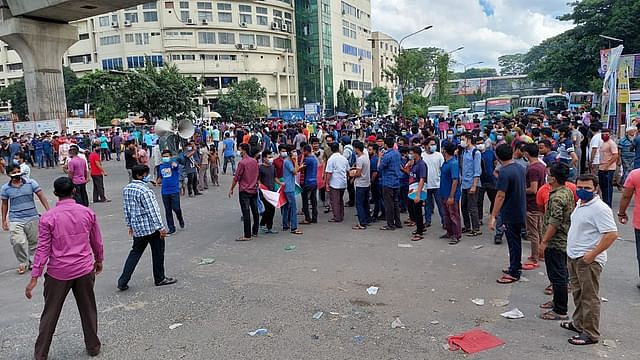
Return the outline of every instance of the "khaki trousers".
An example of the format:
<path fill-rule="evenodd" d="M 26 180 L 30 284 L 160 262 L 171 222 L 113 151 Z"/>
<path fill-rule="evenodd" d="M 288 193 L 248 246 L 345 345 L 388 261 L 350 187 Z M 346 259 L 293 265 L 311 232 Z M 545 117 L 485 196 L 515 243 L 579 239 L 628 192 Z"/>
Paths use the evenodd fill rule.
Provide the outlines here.
<path fill-rule="evenodd" d="M 541 254 L 539 254 L 539 246 L 542 240 L 543 218 L 543 213 L 539 211 L 527 211 L 526 226 L 527 235 L 527 239 L 531 244 L 531 257 L 533 261 L 539 260 Z"/>
<path fill-rule="evenodd" d="M 570 282 L 573 294 L 574 303 L 576 308 L 572 316 L 573 324 L 577 330 L 581 331 L 594 341 L 599 341 L 600 337 L 599 327 L 601 299 L 599 295 L 599 283 L 602 267 L 599 263 L 595 262 L 587 264 L 580 258 L 576 259 L 569 259 L 568 262 Z"/>
<path fill-rule="evenodd" d="M 20 265 L 27 267 L 33 262 L 33 259 L 37 245 L 38 239 L 38 234 L 39 220 L 35 219 L 27 222 L 9 222 L 10 241 L 15 255 Z"/>

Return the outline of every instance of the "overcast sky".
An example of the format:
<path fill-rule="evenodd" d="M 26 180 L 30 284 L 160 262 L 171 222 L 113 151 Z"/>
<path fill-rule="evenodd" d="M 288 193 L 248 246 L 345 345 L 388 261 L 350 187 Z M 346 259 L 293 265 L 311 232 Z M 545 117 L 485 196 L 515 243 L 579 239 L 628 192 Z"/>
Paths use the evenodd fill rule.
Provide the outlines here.
<path fill-rule="evenodd" d="M 390 35 L 399 40 L 405 35 L 431 24 L 433 28 L 406 40 L 403 44 L 403 48 L 436 46 L 450 51 L 464 45 L 465 49 L 454 54 L 454 59 L 459 63 L 473 63 L 481 60 L 485 63 L 473 67 L 497 67 L 497 58 L 502 55 L 523 52 L 545 39 L 556 35 L 572 27 L 572 23 L 559 21 L 555 18 L 568 12 L 570 8 L 566 4 L 569 0 L 392 0 L 371 0 L 372 12 L 372 31 L 381 31 Z M 463 66 L 458 66 L 456 70 L 461 71 Z"/>

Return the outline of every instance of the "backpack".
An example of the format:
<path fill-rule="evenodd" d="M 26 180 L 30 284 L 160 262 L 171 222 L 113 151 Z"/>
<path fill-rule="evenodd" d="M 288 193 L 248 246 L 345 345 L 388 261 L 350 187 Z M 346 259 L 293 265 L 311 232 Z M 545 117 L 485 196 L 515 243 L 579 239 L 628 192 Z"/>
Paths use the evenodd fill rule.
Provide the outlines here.
<path fill-rule="evenodd" d="M 352 145 L 346 145 L 344 148 L 343 154 L 347 159 L 349 163 L 350 167 L 352 167 L 355 165 L 356 161 L 356 155 Z M 350 155 L 348 158 L 346 155 L 346 151 L 348 150 L 350 151 Z"/>

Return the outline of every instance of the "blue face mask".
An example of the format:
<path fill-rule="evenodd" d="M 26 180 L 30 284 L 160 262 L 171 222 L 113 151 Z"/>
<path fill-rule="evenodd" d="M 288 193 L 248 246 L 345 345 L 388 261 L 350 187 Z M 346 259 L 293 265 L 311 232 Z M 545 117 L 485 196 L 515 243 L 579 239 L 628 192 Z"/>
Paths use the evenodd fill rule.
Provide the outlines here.
<path fill-rule="evenodd" d="M 576 194 L 579 198 L 581 200 L 584 202 L 587 202 L 591 200 L 594 196 L 594 192 L 589 191 L 585 189 L 577 189 Z"/>
<path fill-rule="evenodd" d="M 167 157 L 163 157 L 162 160 L 163 163 L 169 163 L 171 160 L 171 158 Z"/>
<path fill-rule="evenodd" d="M 149 174 L 143 178 L 142 181 L 146 183 L 150 182 L 151 180 L 151 175 Z"/>
<path fill-rule="evenodd" d="M 437 147 L 436 145 L 432 145 L 431 147 L 430 145 L 430 150 L 432 153 L 436 152 L 437 148 Z"/>
<path fill-rule="evenodd" d="M 558 140 L 560 139 L 560 135 L 557 133 L 553 133 L 553 139 L 557 141 Z"/>

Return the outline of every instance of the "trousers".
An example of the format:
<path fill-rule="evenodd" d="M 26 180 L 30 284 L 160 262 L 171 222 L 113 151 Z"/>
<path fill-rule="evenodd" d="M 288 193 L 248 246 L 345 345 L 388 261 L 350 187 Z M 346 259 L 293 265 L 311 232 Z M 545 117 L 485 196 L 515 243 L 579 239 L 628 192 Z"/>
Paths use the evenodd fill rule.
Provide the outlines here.
<path fill-rule="evenodd" d="M 252 235 L 257 236 L 259 228 L 259 216 L 257 204 L 257 193 L 251 194 L 242 190 L 239 194 L 239 200 L 242 213 L 243 220 L 244 238 L 251 238 Z M 252 227 L 251 218 L 253 215 L 253 225 Z"/>
<path fill-rule="evenodd" d="M 402 228 L 402 225 L 400 217 L 399 192 L 398 188 L 383 187 L 382 190 L 383 199 L 385 210 L 385 214 L 388 227 L 393 228 Z"/>
<path fill-rule="evenodd" d="M 33 258 L 38 244 L 39 220 L 35 219 L 27 222 L 9 222 L 10 241 L 15 255 L 20 265 L 24 265 L 26 267 L 33 262 Z"/>
<path fill-rule="evenodd" d="M 369 200 L 369 187 L 355 187 L 355 202 L 356 210 L 358 221 L 361 226 L 366 226 L 370 223 Z"/>
<path fill-rule="evenodd" d="M 444 224 L 447 234 L 450 238 L 457 239 L 461 239 L 461 223 L 460 216 L 459 201 L 454 200 L 453 204 L 449 204 L 447 198 L 441 198 L 441 202 L 444 214 Z"/>
<path fill-rule="evenodd" d="M 543 213 L 539 211 L 527 211 L 526 226 L 527 239 L 530 243 L 531 247 L 531 256 L 532 260 L 537 261 L 541 254 L 539 254 L 539 247 L 542 241 L 543 219 Z"/>
<path fill-rule="evenodd" d="M 575 310 L 572 317 L 573 323 L 576 329 L 586 334 L 592 340 L 599 341 L 600 336 L 599 327 L 601 299 L 599 295 L 599 283 L 602 267 L 599 263 L 595 262 L 587 265 L 581 257 L 577 259 L 569 259 L 568 263 L 570 280 L 571 287 L 572 287 Z"/>
<path fill-rule="evenodd" d="M 93 199 L 94 203 L 97 202 L 101 202 L 106 201 L 105 193 L 104 188 L 104 179 L 103 175 L 92 175 L 93 185 Z"/>
<path fill-rule="evenodd" d="M 76 184 L 74 185 L 75 189 L 74 200 L 75 198 L 76 203 L 89 207 L 89 202 L 88 195 L 86 189 L 86 183 L 84 184 Z"/>
<path fill-rule="evenodd" d="M 154 280 L 156 285 L 165 279 L 164 261 L 165 243 L 164 239 L 160 237 L 160 231 L 155 231 L 154 233 L 139 237 L 133 237 L 133 243 L 132 248 L 125 262 L 123 272 L 118 280 L 118 285 L 122 287 L 126 286 L 130 280 L 133 273 L 148 244 L 151 248 Z"/>
<path fill-rule="evenodd" d="M 302 210 L 304 214 L 306 222 L 317 222 L 318 215 L 317 192 L 317 185 L 306 185 L 303 189 L 301 194 L 302 200 Z M 309 210 L 309 205 L 311 205 L 311 213 Z"/>
<path fill-rule="evenodd" d="M 175 212 L 178 221 L 181 227 L 184 227 L 184 221 L 181 209 L 180 198 L 180 192 L 173 194 L 163 194 L 162 197 L 167 223 L 167 225 L 169 232 L 175 232 L 176 228 L 174 223 L 173 214 Z"/>
<path fill-rule="evenodd" d="M 342 222 L 344 219 L 344 198 L 343 200 L 345 189 L 337 189 L 329 186 L 330 190 L 329 195 L 330 203 L 333 213 L 333 219 L 337 222 Z"/>
<path fill-rule="evenodd" d="M 546 269 L 548 276 L 553 288 L 553 310 L 556 314 L 563 315 L 567 314 L 568 308 L 568 295 L 567 288 L 568 280 L 567 257 L 566 252 L 555 248 L 546 248 L 544 252 Z"/>
<path fill-rule="evenodd" d="M 462 211 L 462 215 L 465 229 L 471 229 L 478 232 L 480 228 L 479 224 L 478 203 L 478 189 L 473 193 L 470 192 L 470 189 L 462 189 L 462 199 L 461 203 Z"/>

